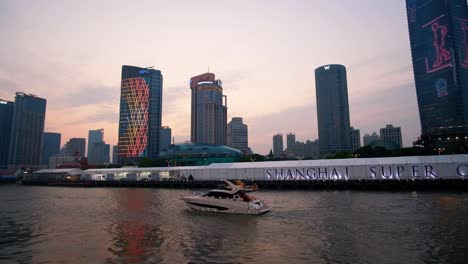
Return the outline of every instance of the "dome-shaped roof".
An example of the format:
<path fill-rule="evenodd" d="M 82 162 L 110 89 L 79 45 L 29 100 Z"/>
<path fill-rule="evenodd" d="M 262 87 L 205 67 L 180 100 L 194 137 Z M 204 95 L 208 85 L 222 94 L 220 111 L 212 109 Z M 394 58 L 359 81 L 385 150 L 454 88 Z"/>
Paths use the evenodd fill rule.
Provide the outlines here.
<path fill-rule="evenodd" d="M 216 145 L 195 143 L 187 142 L 188 143 L 172 144 L 167 148 L 163 150 L 160 154 L 161 157 L 221 157 L 225 157 L 240 156 L 242 151 L 223 145 Z"/>

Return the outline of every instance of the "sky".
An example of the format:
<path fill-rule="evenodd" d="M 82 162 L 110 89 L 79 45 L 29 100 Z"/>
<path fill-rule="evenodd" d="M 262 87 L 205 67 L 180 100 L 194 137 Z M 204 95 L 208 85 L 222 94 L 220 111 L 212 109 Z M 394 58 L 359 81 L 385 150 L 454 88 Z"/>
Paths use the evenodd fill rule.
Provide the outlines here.
<path fill-rule="evenodd" d="M 210 71 L 223 81 L 224 94 L 228 96 L 228 121 L 237 116 L 243 117 L 249 129 L 249 145 L 256 153 L 267 154 L 272 147 L 272 135 L 279 133 L 295 133 L 298 141 L 314 140 L 318 138 L 314 70 L 322 65 L 341 64 L 347 68 L 347 75 L 351 126 L 360 129 L 361 136 L 376 131 L 388 124 L 402 127 L 403 146 L 410 146 L 419 135 L 420 125 L 413 74 L 404 0 L 238 0 L 234 1 L 198 0 L 147 1 L 43 0 L 28 1 L 18 0 L 0 0 L 0 98 L 14 101 L 14 93 L 18 91 L 37 95 L 47 99 L 47 107 L 45 131 L 62 133 L 62 146 L 71 137 L 87 138 L 89 130 L 104 128 L 104 140 L 115 146 L 118 138 L 118 130 L 121 65 L 153 66 L 163 72 L 163 125 L 170 126 L 176 142 L 190 141 L 190 99 L 189 78 Z"/>

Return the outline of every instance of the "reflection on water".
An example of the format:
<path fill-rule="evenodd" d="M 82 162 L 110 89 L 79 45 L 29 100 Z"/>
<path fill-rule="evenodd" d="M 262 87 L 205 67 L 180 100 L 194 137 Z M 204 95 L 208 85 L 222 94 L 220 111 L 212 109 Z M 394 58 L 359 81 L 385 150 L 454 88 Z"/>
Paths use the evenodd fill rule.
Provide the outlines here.
<path fill-rule="evenodd" d="M 446 193 L 317 191 L 261 191 L 258 195 L 273 206 L 273 211 L 261 216 L 225 215 L 193 212 L 188 210 L 180 197 L 185 191 L 161 189 L 33 187 L 24 186 L 0 186 L 0 262 L 47 263 L 65 262 L 74 263 L 284 263 L 468 263 L 468 194 Z"/>

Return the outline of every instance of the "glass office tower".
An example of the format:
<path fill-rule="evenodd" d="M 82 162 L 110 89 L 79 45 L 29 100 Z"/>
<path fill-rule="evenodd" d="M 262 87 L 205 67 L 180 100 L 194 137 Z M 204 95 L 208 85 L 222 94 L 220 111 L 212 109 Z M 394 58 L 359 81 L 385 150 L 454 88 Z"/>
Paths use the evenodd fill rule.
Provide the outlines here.
<path fill-rule="evenodd" d="M 320 153 L 325 155 L 340 152 L 351 152 L 350 121 L 346 69 L 343 65 L 339 65 L 333 64 L 320 67 L 315 70 L 316 91 L 317 113 L 319 141 L 320 147 Z"/>

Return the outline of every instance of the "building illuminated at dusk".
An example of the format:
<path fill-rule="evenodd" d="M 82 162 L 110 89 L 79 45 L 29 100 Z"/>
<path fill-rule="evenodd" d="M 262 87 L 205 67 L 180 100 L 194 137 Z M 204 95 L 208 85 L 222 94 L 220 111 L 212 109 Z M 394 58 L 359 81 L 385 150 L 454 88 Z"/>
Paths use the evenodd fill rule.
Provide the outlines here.
<path fill-rule="evenodd" d="M 156 158 L 159 152 L 159 142 L 162 113 L 162 89 L 163 77 L 160 71 L 150 68 L 143 68 L 123 65 L 122 70 L 121 92 L 120 105 L 119 132 L 118 149 L 119 163 L 124 164 L 134 162 L 143 157 Z"/>
<path fill-rule="evenodd" d="M 468 126 L 468 4 L 466 0 L 406 0 L 407 14 L 412 57 L 419 111 L 423 137 L 432 136 L 438 138 L 444 133 L 446 137 L 453 133 L 467 136 Z"/>
<path fill-rule="evenodd" d="M 191 122 L 191 141 L 194 143 L 199 143 L 221 145 L 226 145 L 227 141 L 227 100 L 225 95 L 223 95 L 223 90 L 221 81 L 215 79 L 215 74 L 211 73 L 206 73 L 191 78 L 190 83 L 190 87 L 192 95 Z"/>

